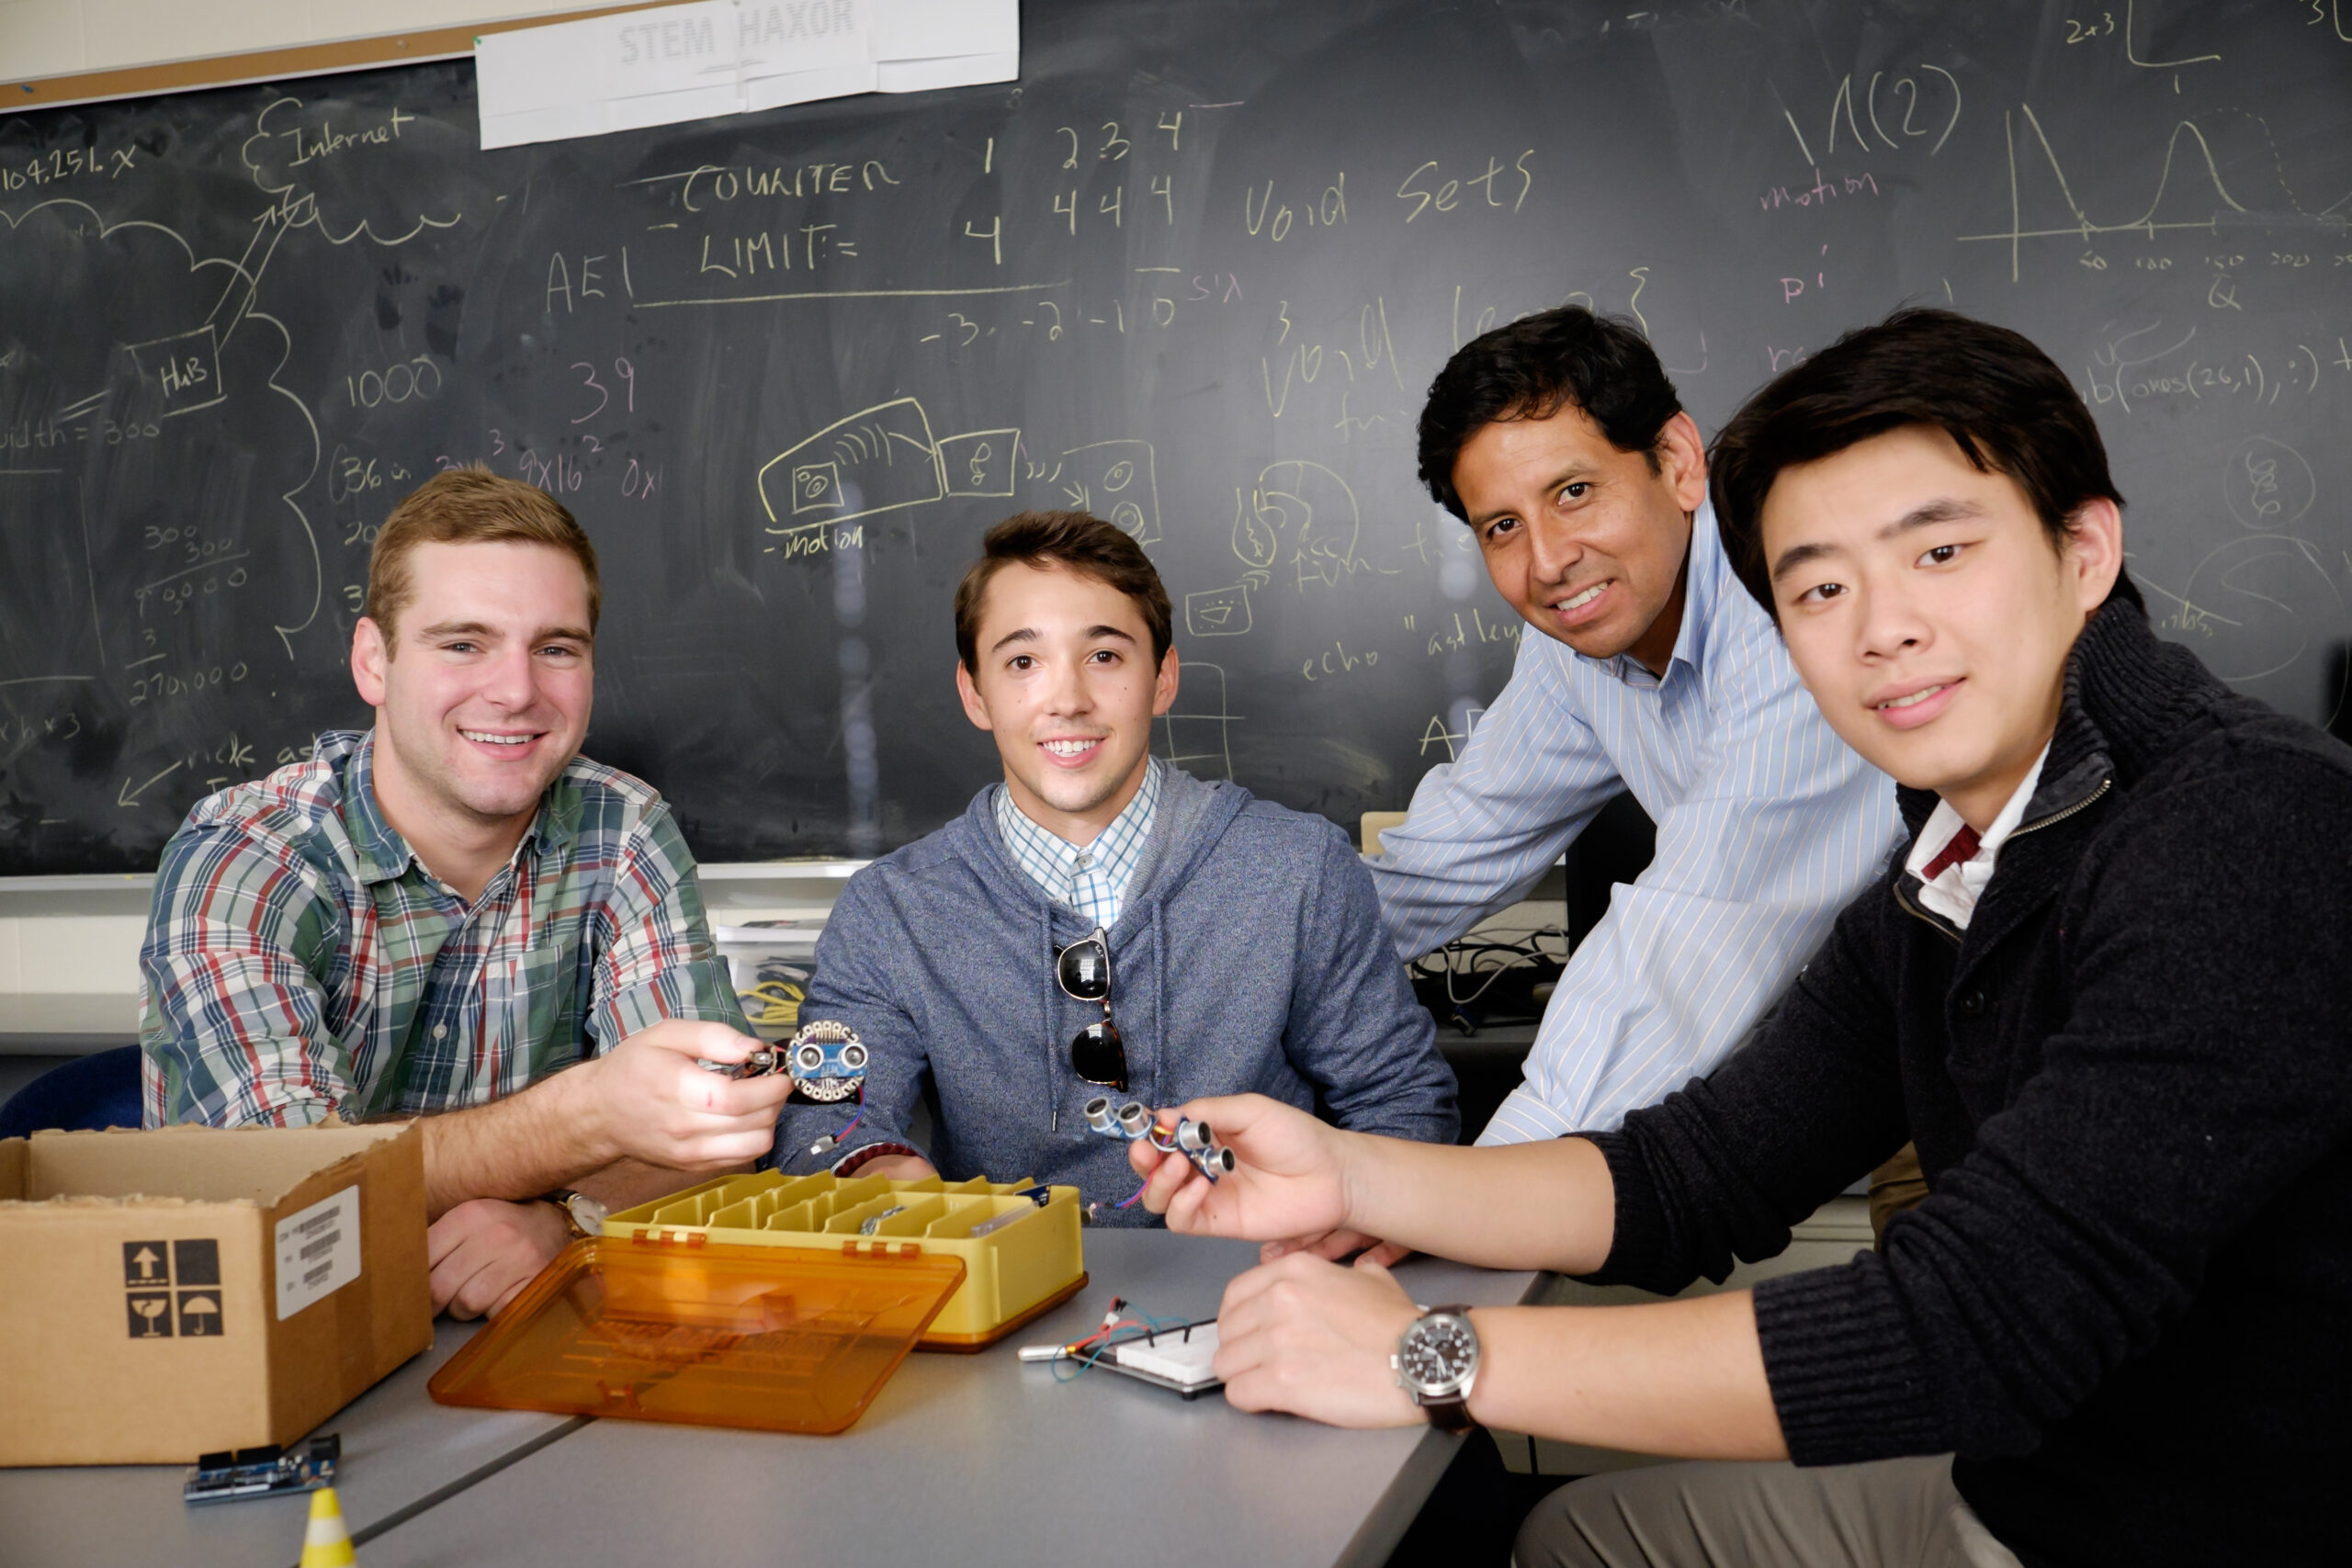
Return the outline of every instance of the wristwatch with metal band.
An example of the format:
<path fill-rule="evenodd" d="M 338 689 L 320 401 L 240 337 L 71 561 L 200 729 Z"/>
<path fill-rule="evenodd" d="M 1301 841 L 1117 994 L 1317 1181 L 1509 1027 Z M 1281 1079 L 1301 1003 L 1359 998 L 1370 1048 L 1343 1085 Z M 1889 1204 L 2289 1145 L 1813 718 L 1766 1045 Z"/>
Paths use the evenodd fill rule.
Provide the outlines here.
<path fill-rule="evenodd" d="M 1466 1304 L 1429 1309 L 1406 1332 L 1390 1361 L 1398 1382 L 1439 1429 L 1458 1434 L 1475 1426 L 1466 1405 L 1480 1365 L 1480 1344 Z"/>
<path fill-rule="evenodd" d="M 554 1204 L 562 1212 L 574 1238 L 596 1237 L 603 1234 L 602 1227 L 609 1211 L 607 1205 L 587 1194 L 571 1189 L 557 1189 L 542 1196 L 541 1201 Z"/>

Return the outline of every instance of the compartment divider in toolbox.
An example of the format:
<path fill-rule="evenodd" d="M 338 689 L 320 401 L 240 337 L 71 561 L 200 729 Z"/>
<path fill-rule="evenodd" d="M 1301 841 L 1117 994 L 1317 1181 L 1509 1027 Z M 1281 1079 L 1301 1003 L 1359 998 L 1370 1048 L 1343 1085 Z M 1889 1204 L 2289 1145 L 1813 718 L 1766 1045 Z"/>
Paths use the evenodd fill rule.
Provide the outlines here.
<path fill-rule="evenodd" d="M 673 1245 L 748 1245 L 835 1248 L 864 1240 L 863 1225 L 879 1218 L 870 1243 L 950 1254 L 965 1261 L 966 1277 L 922 1337 L 925 1348 L 978 1349 L 1067 1299 L 1085 1284 L 1077 1189 L 1054 1186 L 1042 1205 L 1016 1193 L 1035 1190 L 1031 1181 L 992 1182 L 982 1177 L 949 1183 L 935 1177 L 906 1182 L 876 1176 L 842 1179 L 823 1172 L 797 1178 L 768 1171 L 720 1178 L 607 1217 L 605 1235 Z M 1008 1213 L 1022 1216 L 977 1238 L 969 1234 L 976 1226 Z"/>

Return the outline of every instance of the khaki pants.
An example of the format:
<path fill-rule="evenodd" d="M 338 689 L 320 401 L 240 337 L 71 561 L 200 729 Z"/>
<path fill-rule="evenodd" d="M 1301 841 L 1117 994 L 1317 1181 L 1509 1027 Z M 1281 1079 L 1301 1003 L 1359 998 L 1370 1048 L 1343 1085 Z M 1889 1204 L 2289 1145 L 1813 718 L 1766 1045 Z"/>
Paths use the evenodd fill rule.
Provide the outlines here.
<path fill-rule="evenodd" d="M 1895 1214 L 1918 1205 L 1928 1193 L 1916 1146 L 1908 1144 L 1871 1173 L 1870 1193 L 1870 1214 L 1874 1237 L 1882 1243 L 1887 1223 Z"/>
<path fill-rule="evenodd" d="M 2018 1560 L 1980 1523 L 1952 1485 L 1949 1455 L 1806 1469 L 1778 1463 L 1706 1462 L 1663 1465 L 1591 1477 L 1559 1488 L 1536 1506 L 1521 1529 L 1513 1554 L 1515 1568 L 2018 1568 Z"/>

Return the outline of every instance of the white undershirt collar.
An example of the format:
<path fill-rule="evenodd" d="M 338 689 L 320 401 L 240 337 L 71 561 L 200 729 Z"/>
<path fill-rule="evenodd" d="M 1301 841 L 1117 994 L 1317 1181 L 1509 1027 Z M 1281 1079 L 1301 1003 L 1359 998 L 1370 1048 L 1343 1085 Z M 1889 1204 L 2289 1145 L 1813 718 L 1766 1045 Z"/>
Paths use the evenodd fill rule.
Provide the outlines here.
<path fill-rule="evenodd" d="M 1922 875 L 1966 823 L 1950 803 L 1939 799 L 1905 861 L 1905 872 L 1921 881 L 1920 899 L 1929 909 L 1965 931 L 1983 891 L 1992 879 L 1999 850 L 2020 825 L 2050 752 L 2047 743 L 2007 804 L 1981 837 L 1978 848 L 1972 859 L 1943 866 L 1932 881 Z"/>

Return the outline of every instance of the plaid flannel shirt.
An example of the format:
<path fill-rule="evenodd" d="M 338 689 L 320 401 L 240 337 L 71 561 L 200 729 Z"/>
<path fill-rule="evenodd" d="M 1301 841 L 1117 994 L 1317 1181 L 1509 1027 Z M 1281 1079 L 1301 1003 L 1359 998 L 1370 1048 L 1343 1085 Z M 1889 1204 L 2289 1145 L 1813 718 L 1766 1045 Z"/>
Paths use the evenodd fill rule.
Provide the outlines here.
<path fill-rule="evenodd" d="M 307 1125 L 337 1111 L 350 1121 L 474 1106 L 514 1092 L 666 1017 L 701 1018 L 749 1032 L 708 931 L 692 858 L 657 792 L 628 775 L 575 757 L 551 784 L 514 855 L 471 906 L 432 875 L 382 816 L 372 789 L 373 732 L 324 733 L 311 759 L 200 800 L 163 852 L 141 960 L 144 1121 Z"/>

